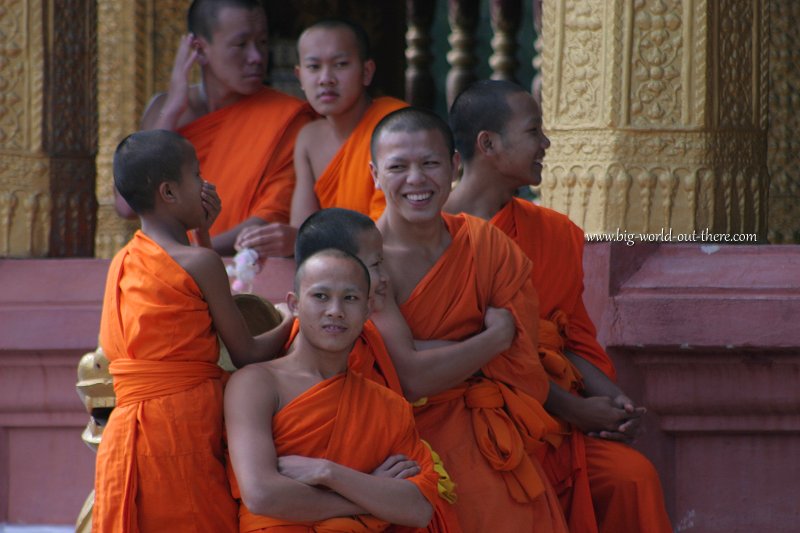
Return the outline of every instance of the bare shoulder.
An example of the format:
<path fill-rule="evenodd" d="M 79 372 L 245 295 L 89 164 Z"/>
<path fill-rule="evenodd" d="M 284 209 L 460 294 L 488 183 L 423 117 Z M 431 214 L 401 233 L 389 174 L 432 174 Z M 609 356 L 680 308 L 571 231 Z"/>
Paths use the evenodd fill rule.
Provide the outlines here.
<path fill-rule="evenodd" d="M 331 128 L 327 120 L 321 117 L 320 119 L 314 120 L 305 125 L 298 134 L 297 140 L 297 144 L 302 146 L 307 150 L 314 146 L 320 142 L 324 142 L 326 138 L 331 132 Z"/>
<path fill-rule="evenodd" d="M 259 395 L 268 390 L 272 391 L 276 391 L 276 377 L 266 362 L 247 365 L 233 373 L 226 386 L 226 392 L 237 390 Z"/>
<path fill-rule="evenodd" d="M 140 128 L 143 130 L 151 129 L 153 128 L 166 101 L 168 93 L 162 92 L 154 95 L 146 107 L 141 120 Z"/>
<path fill-rule="evenodd" d="M 180 265 L 193 277 L 195 281 L 202 290 L 211 282 L 224 280 L 227 285 L 227 276 L 224 265 L 220 256 L 214 251 L 208 248 L 195 246 L 181 246 L 167 251 L 179 265 Z"/>

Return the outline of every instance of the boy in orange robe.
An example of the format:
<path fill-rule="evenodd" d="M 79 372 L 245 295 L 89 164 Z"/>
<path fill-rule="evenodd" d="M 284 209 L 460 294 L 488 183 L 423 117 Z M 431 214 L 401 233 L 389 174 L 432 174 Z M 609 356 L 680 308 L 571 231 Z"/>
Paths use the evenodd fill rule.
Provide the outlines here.
<path fill-rule="evenodd" d="M 463 159 L 464 174 L 444 207 L 451 212 L 465 212 L 491 221 L 513 239 L 532 262 L 531 279 L 539 294 L 540 312 L 527 320 L 539 324 L 541 361 L 551 379 L 551 395 L 546 407 L 561 419 L 562 430 L 569 434 L 559 446 L 549 446 L 543 465 L 560 498 L 572 533 L 666 533 L 672 530 L 665 509 L 658 473 L 644 456 L 621 442 L 635 437 L 644 408 L 637 407 L 613 381 L 616 369 L 596 339 L 596 332 L 583 303 L 583 232 L 564 215 L 512 196 L 520 187 L 540 184 L 542 163 L 549 141 L 542 131 L 541 109 L 529 93 L 509 82 L 481 81 L 466 89 L 454 102 L 450 115 L 457 148 Z"/>
<path fill-rule="evenodd" d="M 307 104 L 296 98 L 263 86 L 267 63 L 267 19 L 262 7 L 257 0 L 195 0 L 189 9 L 189 34 L 182 38 L 177 53 L 168 92 L 156 95 L 142 117 L 142 129 L 168 129 L 177 131 L 190 140 L 195 148 L 205 175 L 216 186 L 224 208 L 210 230 L 213 246 L 220 254 L 231 255 L 247 234 L 242 232 L 247 228 L 260 228 L 256 242 L 248 243 L 263 255 L 291 255 L 293 232 L 287 229 L 291 199 L 295 183 L 293 155 L 295 140 L 299 132 L 314 116 Z M 190 85 L 189 78 L 194 63 L 201 67 L 202 79 L 199 85 Z"/>
<path fill-rule="evenodd" d="M 536 294 L 529 280 L 530 262 L 504 234 L 489 224 L 472 217 L 443 215 L 441 211 L 459 164 L 449 129 L 434 113 L 409 107 L 390 114 L 376 127 L 372 141 L 372 172 L 387 197 L 387 209 L 377 223 L 384 238 L 384 251 L 396 300 L 416 340 L 457 341 L 482 329 L 488 306 L 505 307 L 515 319 L 516 334 L 509 348 L 493 355 L 464 350 L 458 357 L 407 357 L 394 350 L 392 340 L 385 339 L 408 398 L 427 398 L 415 413 L 420 434 L 440 453 L 458 488 L 457 512 L 464 531 L 567 531 L 560 505 L 538 462 L 548 441 L 558 440 L 555 422 L 542 407 L 548 395 L 547 376 L 536 355 L 536 328 L 531 329 L 521 318 L 538 312 Z M 374 317 L 382 332 L 380 316 Z"/>
<path fill-rule="evenodd" d="M 381 531 L 394 524 L 420 528 L 430 521 L 437 479 L 428 451 L 418 438 L 410 406 L 398 394 L 347 369 L 349 356 L 371 348 L 361 331 L 369 313 L 369 272 L 355 256 L 333 249 L 316 253 L 298 266 L 294 289 L 287 301 L 299 324 L 299 332 L 286 356 L 263 364 L 251 365 L 234 373 L 225 392 L 225 413 L 230 456 L 242 502 L 240 531 L 311 531 L 338 532 Z M 412 461 L 392 461 L 397 454 Z"/>
<path fill-rule="evenodd" d="M 281 351 L 291 325 L 288 315 L 277 329 L 252 338 L 233 300 L 222 260 L 211 249 L 188 246 L 187 230 L 197 229 L 206 234 L 221 206 L 213 186 L 201 180 L 193 145 L 176 133 L 163 129 L 134 133 L 121 142 L 114 157 L 115 187 L 141 219 L 141 229 L 113 260 L 109 268 L 100 327 L 100 343 L 109 361 L 117 402 L 106 427 L 97 455 L 93 532 L 236 531 L 236 507 L 230 493 L 222 457 L 222 371 L 216 364 L 219 354 L 217 334 L 223 339 L 236 366 L 271 358 Z"/>

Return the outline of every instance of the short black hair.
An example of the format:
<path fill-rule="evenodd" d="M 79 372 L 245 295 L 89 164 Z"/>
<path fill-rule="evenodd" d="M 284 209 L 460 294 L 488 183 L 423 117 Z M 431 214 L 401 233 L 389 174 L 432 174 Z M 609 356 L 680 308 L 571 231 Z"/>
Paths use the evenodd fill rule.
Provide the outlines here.
<path fill-rule="evenodd" d="M 355 256 L 359 255 L 358 237 L 362 232 L 372 229 L 377 229 L 373 221 L 367 216 L 359 212 L 342 208 L 327 208 L 316 212 L 309 216 L 299 229 L 297 235 L 295 245 L 295 261 L 299 265 L 312 255 L 322 250 L 331 248 L 341 250 Z"/>
<path fill-rule="evenodd" d="M 325 248 L 305 257 L 303 261 L 297 263 L 294 279 L 294 291 L 299 297 L 300 287 L 300 279 L 303 274 L 305 266 L 309 260 L 318 257 L 332 257 L 346 259 L 354 262 L 360 267 L 360 271 L 363 273 L 366 284 L 366 294 L 370 293 L 370 275 L 368 269 L 360 259 L 355 255 L 343 250 L 335 248 Z"/>
<path fill-rule="evenodd" d="M 180 182 L 182 177 L 182 167 L 186 162 L 196 158 L 195 151 L 190 142 L 178 133 L 168 130 L 147 130 L 133 133 L 122 140 L 117 147 L 114 155 L 113 166 L 114 186 L 131 208 L 138 214 L 146 213 L 154 209 L 156 192 L 160 184 L 166 181 Z"/>
<path fill-rule="evenodd" d="M 306 28 L 300 36 L 313 29 L 344 29 L 350 31 L 354 37 L 358 51 L 359 57 L 362 62 L 372 58 L 371 48 L 369 36 L 362 26 L 351 20 L 344 18 L 328 18 L 319 21 Z M 298 50 L 298 60 L 300 60 L 299 53 L 299 47 Z M 300 42 L 298 38 L 298 47 Z"/>
<path fill-rule="evenodd" d="M 375 127 L 372 134 L 370 147 L 372 160 L 376 162 L 376 146 L 380 137 L 384 131 L 392 132 L 440 131 L 451 158 L 455 152 L 453 135 L 448 124 L 435 113 L 429 110 L 419 107 L 411 106 L 396 110 L 384 117 Z"/>
<path fill-rule="evenodd" d="M 502 134 L 506 123 L 511 119 L 512 111 L 508 101 L 509 96 L 519 93 L 530 94 L 520 86 L 512 82 L 503 80 L 482 80 L 472 84 L 457 96 L 451 107 L 449 115 L 449 121 L 453 134 L 456 147 L 464 162 L 470 162 L 474 156 L 476 139 L 479 132 L 484 130 Z"/>
<path fill-rule="evenodd" d="M 187 23 L 189 32 L 197 36 L 202 37 L 211 42 L 213 33 L 215 29 L 219 10 L 225 7 L 243 8 L 248 10 L 259 9 L 264 10 L 262 3 L 258 0 L 194 0 L 190 6 L 187 15 Z"/>

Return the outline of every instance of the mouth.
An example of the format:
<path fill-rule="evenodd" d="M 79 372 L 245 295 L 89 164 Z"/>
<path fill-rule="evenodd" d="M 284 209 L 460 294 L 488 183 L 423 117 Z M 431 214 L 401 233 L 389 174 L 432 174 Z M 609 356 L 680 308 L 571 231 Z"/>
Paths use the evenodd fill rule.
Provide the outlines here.
<path fill-rule="evenodd" d="M 339 96 L 337 92 L 333 91 L 323 91 L 317 95 L 317 100 L 324 102 L 329 102 L 335 100 Z"/>
<path fill-rule="evenodd" d="M 327 333 L 332 334 L 339 334 L 344 332 L 348 329 L 344 326 L 332 324 L 322 325 L 322 330 Z"/>
<path fill-rule="evenodd" d="M 413 204 L 421 204 L 426 202 L 433 197 L 433 191 L 425 191 L 423 192 L 416 192 L 403 194 L 402 196 L 406 199 Z"/>

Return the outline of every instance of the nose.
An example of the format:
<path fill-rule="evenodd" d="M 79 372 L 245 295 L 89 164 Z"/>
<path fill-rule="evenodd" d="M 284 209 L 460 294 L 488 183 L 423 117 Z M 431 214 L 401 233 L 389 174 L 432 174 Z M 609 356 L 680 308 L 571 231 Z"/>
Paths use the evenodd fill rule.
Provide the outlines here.
<path fill-rule="evenodd" d="M 542 145 L 545 149 L 549 148 L 551 144 L 549 139 L 546 134 L 542 131 L 541 135 L 542 137 Z"/>
<path fill-rule="evenodd" d="M 265 53 L 252 41 L 247 48 L 247 52 L 246 59 L 249 64 L 263 64 L 265 60 Z"/>
<path fill-rule="evenodd" d="M 321 67 L 319 81 L 320 85 L 333 85 L 336 80 L 333 70 L 330 65 L 325 65 Z"/>
<path fill-rule="evenodd" d="M 328 305 L 326 309 L 326 316 L 333 317 L 341 317 L 343 308 L 341 298 L 329 298 Z"/>
<path fill-rule="evenodd" d="M 416 184 L 424 182 L 425 179 L 421 167 L 418 165 L 411 165 L 408 172 L 406 179 L 408 183 Z"/>

